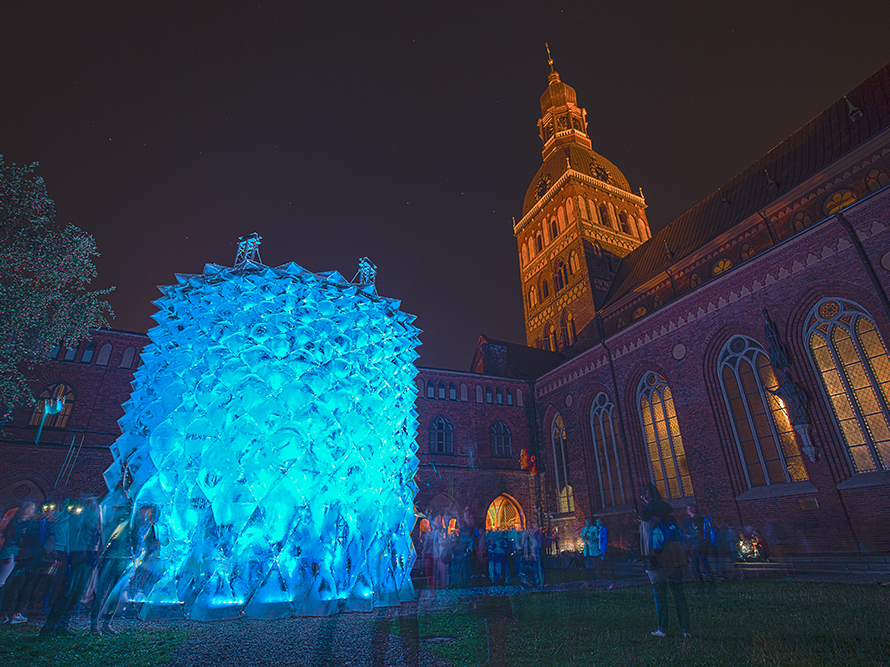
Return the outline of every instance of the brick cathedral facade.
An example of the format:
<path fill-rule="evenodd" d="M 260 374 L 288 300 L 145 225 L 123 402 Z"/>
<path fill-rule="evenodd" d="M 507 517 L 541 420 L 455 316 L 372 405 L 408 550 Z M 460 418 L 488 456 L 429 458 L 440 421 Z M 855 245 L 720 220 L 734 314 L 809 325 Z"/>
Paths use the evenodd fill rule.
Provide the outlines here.
<path fill-rule="evenodd" d="M 634 193 L 619 168 L 593 150 L 585 111 L 552 66 L 541 100 L 542 162 L 526 190 L 521 217 L 515 224 L 526 327 L 525 345 L 480 337 L 469 371 L 418 369 L 418 510 L 457 517 L 466 527 L 555 525 L 570 545 L 586 519 L 603 518 L 618 546 L 635 539 L 634 511 L 641 486 L 652 483 L 677 508 L 695 502 L 722 524 L 755 527 L 773 544 L 790 552 L 889 551 L 890 534 L 884 526 L 890 505 L 890 67 L 885 67 L 678 219 L 651 235 L 642 191 Z M 2 428 L 0 498 L 5 507 L 26 498 L 40 500 L 52 491 L 99 490 L 138 353 L 149 339 L 137 334 L 101 331 L 88 343 L 48 364 L 32 382 L 36 396 L 64 397 L 68 413 L 46 425 L 38 446 L 33 411 L 20 409 Z"/>

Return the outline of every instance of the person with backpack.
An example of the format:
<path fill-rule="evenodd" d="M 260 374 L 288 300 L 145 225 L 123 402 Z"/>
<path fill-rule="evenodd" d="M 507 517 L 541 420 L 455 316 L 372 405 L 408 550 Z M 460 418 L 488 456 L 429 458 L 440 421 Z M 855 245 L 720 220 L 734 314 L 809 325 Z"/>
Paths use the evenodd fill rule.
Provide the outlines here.
<path fill-rule="evenodd" d="M 672 515 L 673 508 L 661 499 L 657 490 L 653 485 L 648 485 L 640 492 L 643 505 L 640 516 L 641 550 L 648 561 L 646 573 L 653 585 L 657 622 L 657 629 L 650 634 L 660 638 L 666 637 L 667 617 L 667 589 L 669 583 L 674 600 L 681 632 L 684 638 L 690 637 L 690 622 L 689 611 L 683 584 L 683 569 L 686 564 L 686 555 L 680 531 Z"/>

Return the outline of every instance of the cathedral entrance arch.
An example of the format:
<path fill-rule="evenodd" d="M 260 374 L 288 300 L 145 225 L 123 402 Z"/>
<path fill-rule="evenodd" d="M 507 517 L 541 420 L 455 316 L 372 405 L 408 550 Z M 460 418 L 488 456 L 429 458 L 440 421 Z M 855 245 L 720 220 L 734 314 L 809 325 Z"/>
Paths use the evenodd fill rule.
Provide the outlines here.
<path fill-rule="evenodd" d="M 490 505 L 486 513 L 486 531 L 497 530 L 525 530 L 525 519 L 521 508 L 518 502 L 510 496 L 503 494 L 495 498 Z"/>

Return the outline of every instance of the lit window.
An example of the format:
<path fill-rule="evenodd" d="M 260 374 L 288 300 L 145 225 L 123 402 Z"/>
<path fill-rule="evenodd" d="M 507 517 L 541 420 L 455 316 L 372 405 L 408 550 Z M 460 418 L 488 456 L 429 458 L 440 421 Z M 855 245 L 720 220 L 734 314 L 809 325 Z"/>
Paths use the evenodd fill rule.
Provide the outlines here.
<path fill-rule="evenodd" d="M 646 306 L 640 306 L 633 312 L 632 319 L 636 320 L 644 316 L 648 312 Z"/>
<path fill-rule="evenodd" d="M 823 388 L 846 443 L 854 474 L 890 469 L 890 361 L 885 344 L 872 319 L 862 308 L 852 302 L 839 299 L 824 299 L 815 306 L 809 315 L 805 336 L 811 359 L 821 379 Z"/>
<path fill-rule="evenodd" d="M 490 436 L 490 440 L 492 456 L 501 457 L 511 457 L 512 453 L 511 434 L 507 425 L 502 422 L 497 422 L 491 427 Z"/>
<path fill-rule="evenodd" d="M 535 286 L 531 286 L 529 292 L 529 304 L 531 308 L 537 305 L 537 291 Z"/>
<path fill-rule="evenodd" d="M 672 498 L 691 496 L 693 492 L 678 422 L 671 391 L 664 378 L 656 373 L 650 372 L 645 375 L 638 388 L 638 396 L 640 417 L 647 446 L 651 478 L 662 496 Z"/>
<path fill-rule="evenodd" d="M 558 498 L 558 512 L 562 514 L 574 512 L 574 504 L 573 493 L 570 481 L 567 454 L 567 442 L 566 431 L 562 416 L 558 412 L 553 421 L 551 431 L 555 465 L 554 468 Z"/>
<path fill-rule="evenodd" d="M 450 421 L 444 417 L 439 416 L 433 421 L 430 427 L 430 450 L 433 453 L 448 454 L 453 454 L 453 428 Z"/>
<path fill-rule="evenodd" d="M 726 344 L 720 354 L 719 363 L 722 390 L 749 488 L 788 482 L 803 481 L 808 478 L 784 403 L 773 392 L 778 388 L 778 381 L 767 354 L 757 342 L 744 336 L 734 336 Z"/>
<path fill-rule="evenodd" d="M 594 443 L 594 458 L 600 489 L 601 507 L 620 505 L 629 501 L 629 491 L 625 489 L 626 469 L 625 453 L 621 443 L 615 407 L 606 394 L 601 392 L 596 397 L 591 408 L 590 417 Z"/>
<path fill-rule="evenodd" d="M 836 192 L 825 201 L 823 205 L 823 209 L 826 215 L 831 215 L 845 208 L 855 202 L 857 198 L 855 194 L 849 190 L 843 190 L 845 191 Z"/>
<path fill-rule="evenodd" d="M 732 264 L 731 260 L 724 258 L 719 260 L 712 268 L 712 272 L 715 276 L 720 274 L 731 268 Z"/>
<path fill-rule="evenodd" d="M 44 423 L 44 428 L 64 428 L 67 424 L 75 399 L 75 393 L 73 387 L 63 382 L 48 387 L 39 394 L 29 425 L 34 426 L 39 426 L 47 405 L 53 410 L 61 404 L 61 410 L 55 414 L 48 414 Z"/>

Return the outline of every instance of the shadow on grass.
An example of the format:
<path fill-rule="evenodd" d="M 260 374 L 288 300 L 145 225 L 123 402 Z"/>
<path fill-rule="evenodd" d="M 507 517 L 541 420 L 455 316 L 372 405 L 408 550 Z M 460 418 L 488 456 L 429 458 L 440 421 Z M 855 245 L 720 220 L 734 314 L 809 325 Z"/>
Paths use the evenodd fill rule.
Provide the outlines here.
<path fill-rule="evenodd" d="M 171 655 L 193 632 L 175 627 L 163 628 L 129 628 L 116 635 L 106 634 L 101 637 L 94 637 L 83 631 L 78 632 L 75 637 L 62 637 L 45 640 L 38 638 L 39 627 L 29 624 L 13 627 L 0 625 L 0 665 L 7 667 L 152 667 L 165 664 L 170 660 Z"/>
<path fill-rule="evenodd" d="M 649 635 L 656 628 L 652 588 L 646 586 L 600 591 L 577 591 L 528 595 L 462 602 L 450 609 L 418 615 L 417 639 L 440 658 L 454 665 L 473 666 L 486 663 L 494 667 L 622 665 L 636 666 L 707 665 L 734 667 L 741 665 L 871 666 L 890 665 L 890 589 L 874 585 L 785 582 L 725 582 L 714 595 L 702 594 L 686 583 L 692 618 L 692 637 L 685 641 L 679 634 L 671 598 L 668 637 L 660 640 Z M 436 637 L 449 638 L 440 642 L 429 641 Z"/>

